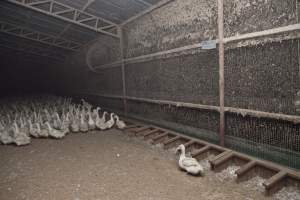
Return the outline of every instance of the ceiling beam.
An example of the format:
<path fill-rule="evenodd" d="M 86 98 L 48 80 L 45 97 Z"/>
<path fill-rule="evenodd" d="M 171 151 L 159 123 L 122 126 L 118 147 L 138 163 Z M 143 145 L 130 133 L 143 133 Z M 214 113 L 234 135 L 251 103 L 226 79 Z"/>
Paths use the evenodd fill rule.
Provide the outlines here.
<path fill-rule="evenodd" d="M 65 49 L 67 50 L 76 51 L 82 46 L 82 44 L 67 40 L 61 39 L 56 41 L 56 37 L 26 28 L 9 23 L 0 21 L 0 32 L 26 39 L 53 46 Z"/>
<path fill-rule="evenodd" d="M 28 3 L 27 1 L 21 0 L 23 1 L 13 0 L 5 0 L 8 2 L 27 8 L 56 18 L 72 23 L 91 30 L 117 38 L 119 38 L 119 35 L 117 33 L 113 33 L 103 29 L 101 28 L 108 25 L 113 25 L 118 28 L 118 25 L 110 21 L 100 17 L 95 16 L 86 12 L 82 11 L 79 10 L 64 4 L 51 0 L 40 1 L 32 3 Z M 93 23 L 88 23 L 78 21 L 86 18 L 90 18 L 94 16 L 95 20 Z M 60 7 L 60 11 L 55 11 L 54 7 Z M 68 16 L 65 15 L 66 11 L 68 14 Z M 81 18 L 77 17 L 81 15 Z M 40 6 L 43 5 L 43 7 Z"/>
<path fill-rule="evenodd" d="M 63 34 L 64 34 L 70 29 L 71 25 L 72 24 L 68 24 L 59 34 L 56 38 L 57 39 L 61 38 Z M 88 0 L 86 4 L 84 5 L 80 11 L 83 12 L 96 0 Z M 76 16 L 76 20 L 78 17 L 79 16 Z M 110 25 L 113 26 L 115 25 Z"/>

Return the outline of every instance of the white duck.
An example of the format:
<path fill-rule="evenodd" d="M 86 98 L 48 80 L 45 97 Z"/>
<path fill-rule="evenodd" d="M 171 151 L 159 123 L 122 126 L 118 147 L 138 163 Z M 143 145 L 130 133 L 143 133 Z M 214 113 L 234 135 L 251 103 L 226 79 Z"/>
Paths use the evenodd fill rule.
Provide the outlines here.
<path fill-rule="evenodd" d="M 93 120 L 91 112 L 88 112 L 88 124 L 89 130 L 94 130 L 96 127 L 94 120 Z"/>
<path fill-rule="evenodd" d="M 112 128 L 115 123 L 114 119 L 113 115 L 114 117 L 114 113 L 111 113 L 110 116 L 110 120 L 108 120 L 108 121 L 104 123 L 107 129 L 108 129 Z"/>
<path fill-rule="evenodd" d="M 99 114 L 97 114 L 96 121 L 95 123 L 97 128 L 101 130 L 105 130 L 106 128 L 105 121 L 105 117 L 108 113 L 106 112 L 107 111 L 103 112 L 103 114 L 101 118 L 99 118 Z"/>
<path fill-rule="evenodd" d="M 8 130 L 7 130 L 3 128 L 2 132 L 1 130 L 0 133 L 0 140 L 2 143 L 3 144 L 9 144 L 13 143 L 14 139 L 13 141 L 13 137 L 14 133 L 12 129 Z"/>
<path fill-rule="evenodd" d="M 39 130 L 33 126 L 31 119 L 28 120 L 29 126 L 29 132 L 30 136 L 32 136 L 36 138 L 40 137 L 39 136 Z"/>
<path fill-rule="evenodd" d="M 179 160 L 179 167 L 184 170 L 188 173 L 194 175 L 202 175 L 204 174 L 204 170 L 203 168 L 195 158 L 190 157 L 186 157 L 185 152 L 185 147 L 182 143 L 176 150 L 176 152 L 181 151 L 180 157 Z"/>
<path fill-rule="evenodd" d="M 48 131 L 45 127 L 44 125 L 42 129 L 40 123 L 36 123 L 37 131 L 39 137 L 45 138 L 49 136 L 49 132 Z"/>
<path fill-rule="evenodd" d="M 118 115 L 114 115 L 114 117 L 116 120 L 116 122 L 115 122 L 118 129 L 124 129 L 126 126 L 125 122 L 121 120 L 119 120 L 119 116 Z"/>
<path fill-rule="evenodd" d="M 57 130 L 52 128 L 49 122 L 46 122 L 45 125 L 47 126 L 48 130 L 50 136 L 56 139 L 60 139 L 64 137 L 66 133 L 62 131 Z"/>
<path fill-rule="evenodd" d="M 80 126 L 80 131 L 83 132 L 88 132 L 89 128 L 87 123 L 85 122 L 85 118 L 83 114 L 81 114 L 80 123 L 79 128 Z"/>
<path fill-rule="evenodd" d="M 19 131 L 19 128 L 16 122 L 15 121 L 13 125 L 14 129 L 14 143 L 18 146 L 20 146 L 30 144 L 31 140 L 31 138 L 29 136 L 28 137 L 26 133 L 22 132 Z"/>
<path fill-rule="evenodd" d="M 79 127 L 77 116 L 79 115 L 76 114 L 74 115 L 72 115 L 72 120 L 70 126 L 71 132 L 76 133 L 78 133 L 80 128 Z"/>

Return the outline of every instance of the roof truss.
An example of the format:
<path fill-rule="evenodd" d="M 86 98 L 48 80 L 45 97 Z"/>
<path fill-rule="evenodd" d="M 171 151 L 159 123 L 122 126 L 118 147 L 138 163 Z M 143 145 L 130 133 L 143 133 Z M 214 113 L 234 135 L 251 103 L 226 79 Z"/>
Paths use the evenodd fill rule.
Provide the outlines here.
<path fill-rule="evenodd" d="M 118 25 L 108 20 L 95 16 L 84 11 L 79 10 L 64 4 L 57 2 L 53 0 L 39 0 L 34 2 L 25 0 L 6 0 L 6 1 L 37 11 L 60 19 L 89 29 L 98 32 L 117 38 L 120 38 L 115 29 L 119 26 Z M 109 25 L 110 29 L 107 28 Z"/>
<path fill-rule="evenodd" d="M 29 29 L 14 25 L 14 24 L 9 23 L 0 21 L 0 32 L 2 32 L 11 35 L 18 36 L 18 37 L 27 39 L 53 46 L 65 49 L 67 50 L 76 51 L 82 46 L 82 44 L 67 40 L 59 38 L 59 39 L 54 36 L 42 33 Z"/>

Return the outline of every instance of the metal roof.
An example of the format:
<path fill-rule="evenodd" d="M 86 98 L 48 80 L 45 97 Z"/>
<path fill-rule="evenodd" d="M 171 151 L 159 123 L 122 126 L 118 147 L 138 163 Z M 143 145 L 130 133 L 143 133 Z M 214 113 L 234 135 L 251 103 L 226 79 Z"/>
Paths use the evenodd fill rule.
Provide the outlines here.
<path fill-rule="evenodd" d="M 161 0 L 5 0 L 0 2 L 0 22 L 7 23 L 19 28 L 18 34 L 11 34 L 3 33 L 3 27 L 1 24 L 1 38 L 0 42 L 1 48 L 11 45 L 12 49 L 17 47 L 13 43 L 17 41 L 18 47 L 23 46 L 32 48 L 34 46 L 41 48 L 41 40 L 47 40 L 37 35 L 35 41 L 28 39 L 19 39 L 20 35 L 23 36 L 24 30 L 36 31 L 38 33 L 48 35 L 57 39 L 52 43 L 46 44 L 42 44 L 42 48 L 55 53 L 59 53 L 62 57 L 71 53 L 72 48 L 69 50 L 61 49 L 55 45 L 62 40 L 65 42 L 74 43 L 83 45 L 94 39 L 102 34 L 110 34 L 117 37 L 115 29 L 118 25 L 130 18 L 140 13 L 146 9 L 159 2 Z M 16 30 L 7 28 L 5 29 L 16 32 Z"/>

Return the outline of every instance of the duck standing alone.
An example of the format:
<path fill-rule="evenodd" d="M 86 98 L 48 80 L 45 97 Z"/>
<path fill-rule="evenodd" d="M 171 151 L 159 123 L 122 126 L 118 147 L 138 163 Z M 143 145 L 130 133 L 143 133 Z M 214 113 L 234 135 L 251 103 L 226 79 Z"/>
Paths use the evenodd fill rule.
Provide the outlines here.
<path fill-rule="evenodd" d="M 189 174 L 197 176 L 198 175 L 202 175 L 204 174 L 204 170 L 203 168 L 195 158 L 190 157 L 186 157 L 185 152 L 185 147 L 182 143 L 181 146 L 180 144 L 176 150 L 176 152 L 180 152 L 179 162 L 178 163 L 180 168 L 185 171 Z"/>

